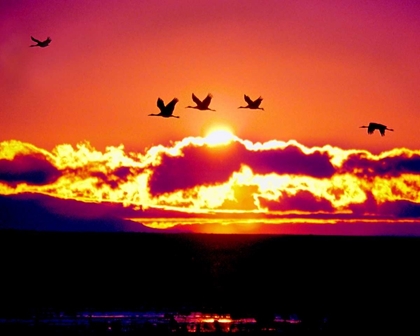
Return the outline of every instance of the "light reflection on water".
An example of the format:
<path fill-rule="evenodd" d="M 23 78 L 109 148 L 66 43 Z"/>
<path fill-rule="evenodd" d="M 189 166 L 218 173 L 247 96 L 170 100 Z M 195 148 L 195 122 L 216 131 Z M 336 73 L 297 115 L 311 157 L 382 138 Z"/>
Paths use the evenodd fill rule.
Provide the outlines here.
<path fill-rule="evenodd" d="M 42 316 L 34 316 L 28 319 L 0 319 L 0 325 L 25 325 L 29 327 L 36 327 L 49 326 L 71 328 L 82 330 L 98 329 L 99 328 L 110 331 L 116 330 L 121 333 L 130 332 L 146 327 L 154 329 L 165 330 L 170 333 L 183 332 L 193 333 L 208 332 L 220 332 L 224 333 L 233 332 L 249 332 L 257 330 L 273 331 L 277 331 L 287 326 L 292 327 L 301 323 L 298 317 L 294 315 L 286 316 L 274 315 L 274 319 L 268 324 L 263 326 L 259 325 L 257 320 L 252 317 L 232 318 L 230 314 L 210 314 L 199 312 L 192 312 L 188 314 L 156 312 L 80 312 L 71 316 L 59 313 L 45 314 Z"/>

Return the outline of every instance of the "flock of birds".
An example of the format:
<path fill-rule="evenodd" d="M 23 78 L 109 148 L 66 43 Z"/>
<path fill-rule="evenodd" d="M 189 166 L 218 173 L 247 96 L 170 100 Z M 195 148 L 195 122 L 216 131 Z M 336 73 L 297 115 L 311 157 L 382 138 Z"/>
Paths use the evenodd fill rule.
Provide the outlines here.
<path fill-rule="evenodd" d="M 169 103 L 165 105 L 164 101 L 160 98 L 158 98 L 157 103 L 160 113 L 153 114 L 149 114 L 149 116 L 157 116 L 167 118 L 173 117 L 174 118 L 179 118 L 181 117 L 173 114 L 176 104 L 179 100 L 176 98 L 172 99 Z M 192 99 L 196 105 L 194 106 L 186 106 L 186 108 L 190 108 L 204 111 L 207 110 L 212 111 L 216 110 L 209 108 L 211 101 L 213 96 L 209 93 L 202 101 L 193 93 L 192 95 Z M 385 131 L 394 131 L 393 129 L 389 128 L 385 125 L 375 122 L 371 122 L 367 125 L 360 126 L 360 128 L 367 128 L 367 134 L 373 134 L 375 130 L 378 130 L 382 137 L 385 135 Z M 248 95 L 244 95 L 244 99 L 248 105 L 237 107 L 240 109 L 255 109 L 265 110 L 260 105 L 263 99 L 261 96 L 253 101 Z M 39 47 L 43 48 L 49 46 L 50 42 L 52 41 L 50 37 L 43 41 L 37 39 L 31 36 L 31 39 L 37 44 L 33 44 L 29 47 Z"/>
<path fill-rule="evenodd" d="M 158 98 L 157 103 L 160 113 L 153 114 L 149 114 L 149 116 L 157 116 L 167 118 L 173 117 L 174 118 L 181 118 L 178 116 L 173 114 L 176 104 L 179 100 L 176 98 L 172 99 L 166 106 L 161 98 Z M 192 99 L 196 105 L 194 106 L 186 106 L 186 108 L 198 109 L 203 111 L 207 110 L 212 111 L 216 110 L 209 108 L 210 103 L 213 96 L 209 93 L 204 100 L 200 100 L 193 92 L 192 95 Z M 370 121 L 369 125 L 360 126 L 360 128 L 367 128 L 368 134 L 373 134 L 375 130 L 378 130 L 383 137 L 386 130 L 390 131 L 394 131 L 393 129 L 389 128 L 385 125 L 379 123 L 371 122 Z M 261 96 L 253 101 L 248 95 L 244 95 L 244 99 L 248 104 L 245 106 L 239 106 L 238 108 L 258 109 L 265 110 L 260 105 L 263 99 Z"/>
<path fill-rule="evenodd" d="M 157 103 L 160 113 L 154 114 L 149 114 L 149 116 L 158 116 L 166 118 L 170 118 L 171 117 L 175 118 L 179 118 L 179 116 L 173 114 L 176 104 L 179 100 L 176 98 L 172 99 L 169 103 L 165 105 L 163 100 L 160 98 L 158 98 Z M 212 94 L 208 94 L 205 99 L 201 100 L 192 92 L 192 99 L 196 105 L 194 106 L 186 106 L 186 108 L 198 109 L 203 111 L 207 110 L 212 111 L 217 111 L 209 107 L 212 98 Z M 263 99 L 262 97 L 257 98 L 256 100 L 252 100 L 248 95 L 244 95 L 244 98 L 247 103 L 247 106 L 239 106 L 238 108 L 258 109 L 265 110 L 260 105 Z"/>

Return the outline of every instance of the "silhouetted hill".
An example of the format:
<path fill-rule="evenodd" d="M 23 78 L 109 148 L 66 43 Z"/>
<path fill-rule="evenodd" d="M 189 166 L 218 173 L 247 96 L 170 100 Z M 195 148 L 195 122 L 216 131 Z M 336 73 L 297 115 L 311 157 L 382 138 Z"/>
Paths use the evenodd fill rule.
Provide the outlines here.
<path fill-rule="evenodd" d="M 121 231 L 138 232 L 158 232 L 158 230 L 149 228 L 139 223 L 120 219 L 105 212 L 94 216 L 81 217 L 78 213 L 83 206 L 83 202 L 79 202 L 72 200 L 62 200 L 48 196 L 40 195 L 29 197 L 25 194 L 22 195 L 6 196 L 0 195 L 0 229 L 4 229 L 44 231 L 83 232 L 117 232 Z M 65 202 L 67 208 L 72 209 L 71 203 L 76 205 L 73 213 L 54 213 L 54 210 L 48 209 L 44 206 L 40 204 L 40 199 L 45 203 L 52 203 L 59 208 L 60 204 Z M 90 208 L 84 211 L 95 211 L 95 204 L 89 204 L 85 206 Z"/>

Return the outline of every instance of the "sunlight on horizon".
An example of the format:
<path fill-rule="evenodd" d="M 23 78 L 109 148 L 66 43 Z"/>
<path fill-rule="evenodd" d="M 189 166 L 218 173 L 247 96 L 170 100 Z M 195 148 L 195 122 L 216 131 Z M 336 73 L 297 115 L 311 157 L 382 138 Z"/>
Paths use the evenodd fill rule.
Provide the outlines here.
<path fill-rule="evenodd" d="M 300 217 L 294 218 L 281 216 L 274 218 L 236 218 L 232 217 L 202 218 L 185 218 L 187 217 L 173 218 L 168 217 L 156 218 L 141 217 L 135 218 L 125 218 L 125 219 L 142 225 L 149 228 L 163 231 L 174 229 L 184 232 L 221 234 L 308 234 L 318 232 L 318 234 L 336 233 L 343 234 L 344 231 L 348 234 L 355 234 L 351 226 L 363 227 L 359 234 L 368 235 L 376 234 L 381 236 L 390 232 L 395 235 L 396 226 L 404 226 L 400 230 L 401 235 L 410 235 L 420 223 L 415 219 L 375 218 L 346 218 L 342 217 L 318 218 Z"/>

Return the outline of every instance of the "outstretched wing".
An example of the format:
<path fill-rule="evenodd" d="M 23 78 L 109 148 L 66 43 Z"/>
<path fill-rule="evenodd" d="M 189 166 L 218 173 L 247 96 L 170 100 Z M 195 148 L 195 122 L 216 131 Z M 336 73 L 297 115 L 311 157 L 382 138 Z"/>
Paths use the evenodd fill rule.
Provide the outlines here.
<path fill-rule="evenodd" d="M 175 98 L 171 100 L 162 111 L 162 114 L 167 117 L 171 116 L 173 113 L 175 106 L 179 99 Z"/>
<path fill-rule="evenodd" d="M 163 100 L 160 98 L 158 98 L 157 103 L 158 108 L 163 112 L 165 108 L 165 106 Z"/>
<path fill-rule="evenodd" d="M 261 103 L 263 99 L 260 95 L 260 97 L 254 101 L 255 106 L 259 106 Z"/>
<path fill-rule="evenodd" d="M 170 110 L 172 110 L 171 113 L 172 115 L 172 112 L 177 102 L 179 101 L 178 98 L 174 98 L 167 104 L 166 108 Z"/>
<path fill-rule="evenodd" d="M 244 95 L 244 98 L 246 102 L 247 102 L 250 106 L 253 102 L 248 95 Z"/>
<path fill-rule="evenodd" d="M 204 107 L 208 107 L 211 101 L 212 97 L 213 96 L 209 93 L 203 101 L 202 103 Z"/>
<path fill-rule="evenodd" d="M 192 95 L 192 99 L 197 105 L 201 105 L 202 101 L 201 103 L 201 100 L 196 97 L 194 93 Z"/>
<path fill-rule="evenodd" d="M 38 40 L 31 36 L 31 38 L 34 42 L 39 43 L 40 43 L 42 42 Z"/>
<path fill-rule="evenodd" d="M 379 123 L 377 127 L 382 137 L 383 136 L 385 135 L 385 131 L 387 128 L 387 126 L 380 124 Z"/>

